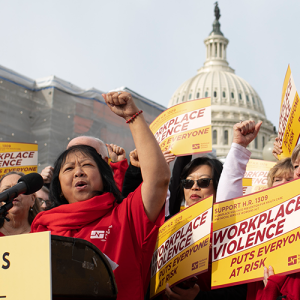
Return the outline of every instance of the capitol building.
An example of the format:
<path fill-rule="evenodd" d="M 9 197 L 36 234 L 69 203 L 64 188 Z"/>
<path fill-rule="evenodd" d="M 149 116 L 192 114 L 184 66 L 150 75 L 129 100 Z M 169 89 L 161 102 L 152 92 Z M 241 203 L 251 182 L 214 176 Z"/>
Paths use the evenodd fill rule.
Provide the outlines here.
<path fill-rule="evenodd" d="M 211 97 L 212 119 L 212 146 L 215 151 L 218 158 L 225 158 L 230 148 L 233 137 L 233 125 L 241 120 L 246 120 L 251 119 L 257 122 L 261 120 L 263 123 L 257 137 L 248 147 L 252 154 L 251 158 L 262 159 L 262 151 L 264 147 L 269 140 L 270 136 L 274 133 L 273 124 L 267 120 L 263 104 L 259 96 L 255 90 L 247 81 L 236 75 L 234 70 L 230 67 L 226 57 L 227 48 L 229 41 L 221 32 L 219 20 L 220 16 L 220 12 L 217 3 L 215 9 L 215 19 L 213 23 L 213 30 L 204 41 L 206 49 L 206 59 L 203 66 L 199 69 L 196 75 L 183 83 L 174 93 L 169 103 L 169 107 L 183 102 L 206 97 Z"/>

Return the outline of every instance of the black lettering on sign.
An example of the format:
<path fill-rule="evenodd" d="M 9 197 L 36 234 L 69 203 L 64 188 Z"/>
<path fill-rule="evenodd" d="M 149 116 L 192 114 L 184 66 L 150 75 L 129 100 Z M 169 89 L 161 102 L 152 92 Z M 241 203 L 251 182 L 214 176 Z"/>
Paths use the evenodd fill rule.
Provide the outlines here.
<path fill-rule="evenodd" d="M 3 254 L 3 260 L 6 264 L 7 265 L 2 265 L 3 270 L 4 269 L 8 269 L 10 266 L 10 261 L 5 257 L 10 255 L 8 254 L 10 253 L 6 252 Z"/>

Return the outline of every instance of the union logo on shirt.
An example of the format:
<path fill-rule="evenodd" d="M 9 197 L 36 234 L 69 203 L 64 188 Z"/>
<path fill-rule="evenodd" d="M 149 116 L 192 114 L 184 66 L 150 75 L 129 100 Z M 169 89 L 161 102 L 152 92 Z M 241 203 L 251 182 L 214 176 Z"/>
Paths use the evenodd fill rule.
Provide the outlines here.
<path fill-rule="evenodd" d="M 91 231 L 91 234 L 90 239 L 99 239 L 104 242 L 107 240 L 109 233 L 110 235 L 110 230 L 112 227 L 112 225 L 108 226 L 103 226 L 98 228 L 100 229 Z"/>

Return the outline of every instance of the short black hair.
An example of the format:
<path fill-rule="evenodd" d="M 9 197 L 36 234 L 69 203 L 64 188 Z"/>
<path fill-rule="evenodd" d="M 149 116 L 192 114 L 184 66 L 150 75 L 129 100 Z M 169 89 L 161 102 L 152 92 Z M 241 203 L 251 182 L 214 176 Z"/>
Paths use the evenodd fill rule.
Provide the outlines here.
<path fill-rule="evenodd" d="M 184 199 L 184 189 L 182 184 L 182 180 L 187 178 L 192 171 L 197 167 L 203 165 L 207 165 L 211 167 L 212 173 L 212 178 L 214 190 L 217 191 L 217 189 L 219 181 L 223 168 L 223 164 L 217 159 L 204 156 L 205 157 L 199 157 L 194 159 L 183 168 L 180 178 L 181 179 L 180 188 L 180 199 Z"/>
<path fill-rule="evenodd" d="M 110 167 L 102 158 L 97 152 L 94 148 L 86 145 L 76 145 L 69 148 L 59 155 L 54 165 L 53 177 L 50 185 L 50 189 L 49 198 L 53 203 L 52 207 L 56 207 L 64 204 L 68 204 L 68 202 L 63 195 L 59 179 L 59 174 L 62 166 L 66 160 L 68 155 L 75 152 L 79 152 L 93 159 L 97 165 L 99 172 L 103 182 L 103 190 L 98 192 L 99 196 L 105 192 L 108 192 L 113 194 L 117 203 L 121 203 L 123 199 L 120 192 L 117 187 L 114 180 L 112 171 Z"/>
<path fill-rule="evenodd" d="M 183 168 L 181 175 L 181 179 L 186 179 L 193 170 L 197 167 L 203 165 L 207 165 L 211 167 L 212 171 L 213 185 L 216 192 L 218 185 L 222 170 L 223 170 L 223 165 L 218 159 L 206 157 L 199 157 L 194 159 Z"/>

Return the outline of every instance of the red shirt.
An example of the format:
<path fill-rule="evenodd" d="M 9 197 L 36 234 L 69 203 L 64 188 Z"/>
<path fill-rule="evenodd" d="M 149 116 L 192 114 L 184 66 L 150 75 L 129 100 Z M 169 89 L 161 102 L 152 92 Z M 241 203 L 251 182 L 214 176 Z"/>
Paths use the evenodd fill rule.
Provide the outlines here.
<path fill-rule="evenodd" d="M 120 204 L 114 204 L 114 198 L 112 194 L 108 193 L 84 201 L 71 204 L 62 205 L 51 210 L 39 213 L 32 224 L 32 232 L 46 231 L 50 230 L 51 234 L 85 239 L 95 245 L 105 254 L 119 266 L 114 272 L 115 277 L 118 288 L 118 300 L 123 299 L 143 299 L 149 282 L 149 278 L 150 264 L 156 241 L 158 230 L 164 221 L 164 210 L 163 208 L 155 224 L 150 221 L 145 213 L 141 195 L 141 185 Z"/>
<path fill-rule="evenodd" d="M 249 283 L 247 293 L 247 300 L 276 300 L 280 296 L 286 296 L 285 299 L 288 300 L 300 300 L 300 272 L 287 275 L 273 275 L 268 278 L 268 282 L 265 288 L 262 280 L 257 282 Z"/>
<path fill-rule="evenodd" d="M 124 160 L 117 162 L 110 162 L 110 165 L 113 171 L 114 175 L 114 179 L 117 186 L 120 191 L 122 192 L 123 185 L 125 176 L 125 174 L 128 168 L 128 163 L 126 158 L 125 160 Z"/>

